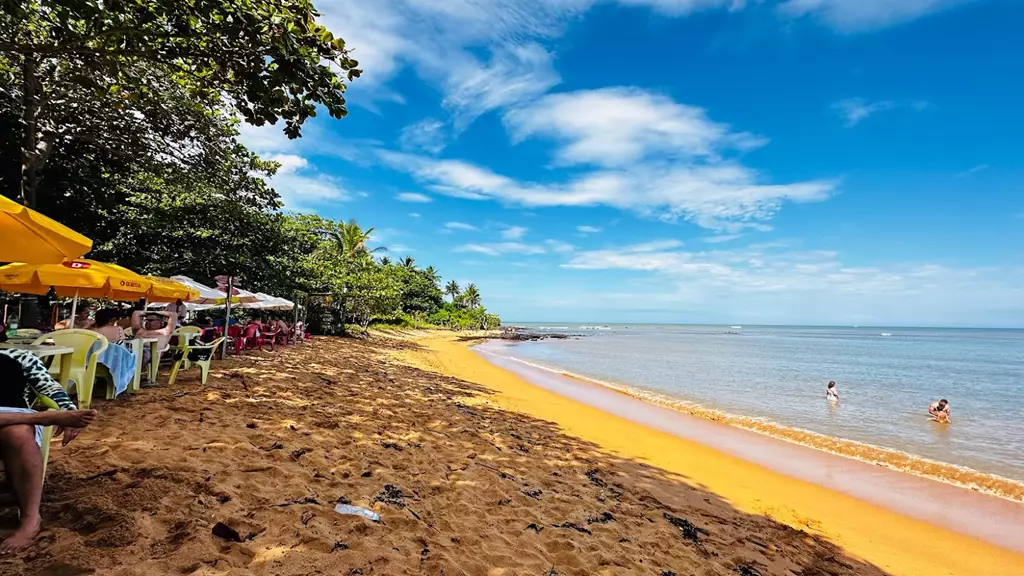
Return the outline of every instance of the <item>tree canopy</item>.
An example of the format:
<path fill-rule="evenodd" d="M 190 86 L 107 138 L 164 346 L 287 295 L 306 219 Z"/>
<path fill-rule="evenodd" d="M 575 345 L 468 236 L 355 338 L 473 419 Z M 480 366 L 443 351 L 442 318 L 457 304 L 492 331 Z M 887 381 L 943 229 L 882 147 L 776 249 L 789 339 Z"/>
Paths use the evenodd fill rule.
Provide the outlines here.
<path fill-rule="evenodd" d="M 358 63 L 350 57 L 344 42 L 317 22 L 318 13 L 308 0 L 29 0 L 3 2 L 0 14 L 0 71 L 6 78 L 5 97 L 17 103 L 17 131 L 21 136 L 21 172 L 18 181 L 18 197 L 34 207 L 39 173 L 59 139 L 67 137 L 69 125 L 59 116 L 96 105 L 102 109 L 93 112 L 119 116 L 119 124 L 140 124 L 150 132 L 174 141 L 175 124 L 160 121 L 175 111 L 159 107 L 166 91 L 181 92 L 187 102 L 211 113 L 227 110 L 258 126 L 284 119 L 286 135 L 299 138 L 303 122 L 317 114 L 318 104 L 336 119 L 346 116 L 345 83 L 359 77 Z M 119 146 L 109 141 L 98 144 L 102 148 Z"/>
<path fill-rule="evenodd" d="M 91 257 L 157 275 L 185 274 L 208 284 L 220 273 L 243 277 L 246 288 L 289 297 L 297 290 L 310 295 L 310 325 L 324 333 L 340 332 L 346 324 L 442 325 L 463 328 L 497 325 L 497 318 L 486 313 L 479 299 L 444 302 L 440 274 L 432 267 L 420 268 L 412 257 L 396 262 L 374 257 L 386 249 L 371 245 L 373 230 L 356 222 L 283 212 L 278 192 L 267 184 L 280 165 L 260 158 L 238 141 L 240 121 L 260 125 L 282 121 L 288 137 L 301 137 L 303 124 L 321 108 L 337 119 L 347 115 L 344 91 L 360 72 L 344 43 L 316 21 L 319 15 L 310 0 L 27 0 L 0 3 L 0 193 L 34 207 L 95 240 Z"/>

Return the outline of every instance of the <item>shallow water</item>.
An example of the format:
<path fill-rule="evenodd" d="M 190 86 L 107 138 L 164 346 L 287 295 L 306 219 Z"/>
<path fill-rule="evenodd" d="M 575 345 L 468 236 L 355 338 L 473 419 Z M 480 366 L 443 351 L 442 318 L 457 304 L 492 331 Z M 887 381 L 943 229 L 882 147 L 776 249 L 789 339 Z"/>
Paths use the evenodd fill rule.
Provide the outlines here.
<path fill-rule="evenodd" d="M 689 408 L 713 408 L 741 417 L 733 423 L 869 460 L 895 459 L 828 447 L 831 437 L 873 445 L 1024 482 L 1024 330 L 995 330 L 872 328 L 659 326 L 610 326 L 599 329 L 564 324 L 532 326 L 586 334 L 586 338 L 522 343 L 501 347 L 501 354 L 621 386 L 666 404 L 676 399 Z M 953 424 L 941 425 L 931 422 L 926 411 L 929 403 L 947 397 L 952 407 Z M 827 381 L 836 380 L 842 398 L 838 407 L 824 400 Z M 780 435 L 774 425 L 807 430 L 830 438 L 813 438 L 793 430 Z M 915 471 L 929 474 L 926 462 Z"/>

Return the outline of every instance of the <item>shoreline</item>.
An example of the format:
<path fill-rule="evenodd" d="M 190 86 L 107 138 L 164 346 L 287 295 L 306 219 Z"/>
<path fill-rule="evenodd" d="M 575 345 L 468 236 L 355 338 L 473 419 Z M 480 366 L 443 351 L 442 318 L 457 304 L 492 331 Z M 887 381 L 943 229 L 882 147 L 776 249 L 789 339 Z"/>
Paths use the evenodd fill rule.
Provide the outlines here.
<path fill-rule="evenodd" d="M 765 515 L 791 526 L 824 536 L 856 557 L 862 558 L 895 575 L 969 574 L 988 575 L 1024 573 L 1024 546 L 1014 546 L 1021 524 L 1002 525 L 991 521 L 985 540 L 952 531 L 959 517 L 950 517 L 946 527 L 923 521 L 919 517 L 965 510 L 955 504 L 931 510 L 909 510 L 916 518 L 893 510 L 877 502 L 869 502 L 815 482 L 795 478 L 726 451 L 611 413 L 542 387 L 503 367 L 490 363 L 470 348 L 468 343 L 448 334 L 412 337 L 423 351 L 399 355 L 415 365 L 482 385 L 494 391 L 493 401 L 497 406 L 558 423 L 566 433 L 594 443 L 618 455 L 686 476 L 689 482 L 720 495 L 740 510 Z M 879 473 L 901 475 L 922 484 L 926 480 L 791 443 L 732 426 L 705 421 L 708 426 L 719 426 L 762 438 L 793 451 L 826 456 Z M 996 502 L 994 510 L 1003 507 L 1004 512 L 1024 514 L 1024 509 L 1009 501 L 934 482 L 936 486 Z M 702 419 L 605 389 L 606 393 L 669 412 L 676 418 Z M 845 467 L 835 468 L 834 462 L 819 472 L 841 484 Z M 938 571 L 934 558 L 941 558 L 948 572 Z M 899 493 L 882 498 L 899 499 Z M 770 461 L 772 449 L 764 457 Z M 992 543 L 993 538 L 1005 547 Z"/>
<path fill-rule="evenodd" d="M 485 342 L 473 348 L 479 353 L 495 356 L 533 368 L 617 392 L 626 396 L 692 416 L 738 428 L 807 448 L 869 464 L 881 466 L 894 471 L 978 492 L 1019 504 L 1024 503 L 1024 482 L 993 473 L 985 472 L 965 466 L 937 460 L 895 449 L 855 440 L 823 434 L 810 430 L 732 413 L 629 385 L 610 382 L 574 373 L 564 369 L 541 365 L 516 357 L 499 354 L 485 347 L 492 342 Z"/>

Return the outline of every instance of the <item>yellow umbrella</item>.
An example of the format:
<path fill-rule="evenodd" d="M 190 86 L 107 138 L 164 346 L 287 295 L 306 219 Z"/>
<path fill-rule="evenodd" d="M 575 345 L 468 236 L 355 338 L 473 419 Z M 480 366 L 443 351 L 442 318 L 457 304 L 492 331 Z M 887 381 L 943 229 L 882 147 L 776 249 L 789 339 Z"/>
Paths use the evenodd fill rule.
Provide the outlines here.
<path fill-rule="evenodd" d="M 152 286 L 152 281 L 132 271 L 117 265 L 89 260 L 76 260 L 59 264 L 35 264 L 15 263 L 0 267 L 0 290 L 11 292 L 34 294 L 46 294 L 51 286 L 59 296 L 73 296 L 72 315 L 72 323 L 75 315 L 78 297 L 105 298 L 113 300 L 138 300 L 144 298 Z"/>
<path fill-rule="evenodd" d="M 25 262 L 41 264 L 58 264 L 64 261 L 81 257 L 91 249 L 93 241 L 88 238 L 38 212 L 32 210 L 0 195 L 0 262 Z"/>
<path fill-rule="evenodd" d="M 146 276 L 145 278 L 152 282 L 152 287 L 146 295 L 148 302 L 175 302 L 178 300 L 188 301 L 196 299 L 200 296 L 199 290 L 190 287 L 173 279 L 154 276 Z"/>

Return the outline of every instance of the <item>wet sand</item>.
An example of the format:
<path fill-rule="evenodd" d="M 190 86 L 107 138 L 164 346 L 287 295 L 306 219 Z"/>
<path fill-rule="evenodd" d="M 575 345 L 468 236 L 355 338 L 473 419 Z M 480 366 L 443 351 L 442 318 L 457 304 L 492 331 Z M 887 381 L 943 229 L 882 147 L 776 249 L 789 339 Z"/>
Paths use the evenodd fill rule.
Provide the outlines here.
<path fill-rule="evenodd" d="M 468 346 L 479 343 L 434 336 L 419 342 L 432 352 L 418 355 L 423 365 L 474 382 L 484 382 L 497 392 L 493 399 L 499 406 L 557 422 L 566 433 L 594 443 L 622 457 L 634 459 L 686 477 L 688 483 L 712 491 L 743 512 L 767 515 L 778 521 L 823 536 L 853 555 L 894 574 L 1024 575 L 1024 557 L 1021 552 L 1021 504 L 910 476 L 695 418 L 567 378 L 550 378 L 550 373 L 530 375 L 530 380 L 497 365 L 479 362 L 482 358 Z M 553 387 L 551 391 L 532 382 Z M 945 496 L 952 499 L 942 508 Z"/>
<path fill-rule="evenodd" d="M 0 574 L 67 576 L 84 574 L 147 575 L 465 574 L 475 576 L 629 574 L 823 576 L 902 574 L 1024 574 L 1024 557 L 744 461 L 711 448 L 606 413 L 547 391 L 481 359 L 454 335 L 370 340 L 317 339 L 306 345 L 215 363 L 207 388 L 200 387 L 197 370 L 181 373 L 175 386 L 144 390 L 136 397 L 97 403 L 101 419 L 69 447 L 53 447 L 43 506 L 44 530 L 35 548 L 21 557 L 0 559 Z M 334 513 L 336 501 L 375 509 L 383 516 L 380 523 Z M 10 510 L 1 520 L 8 529 L 15 518 Z"/>
<path fill-rule="evenodd" d="M 644 401 L 587 381 L 560 375 L 488 353 L 484 347 L 473 348 L 490 362 L 524 377 L 532 384 L 614 415 L 715 449 L 788 476 L 826 487 L 895 512 L 961 533 L 1024 554 L 1024 505 L 960 487 L 903 473 L 823 451 L 815 450 L 740 428 L 694 416 Z"/>

